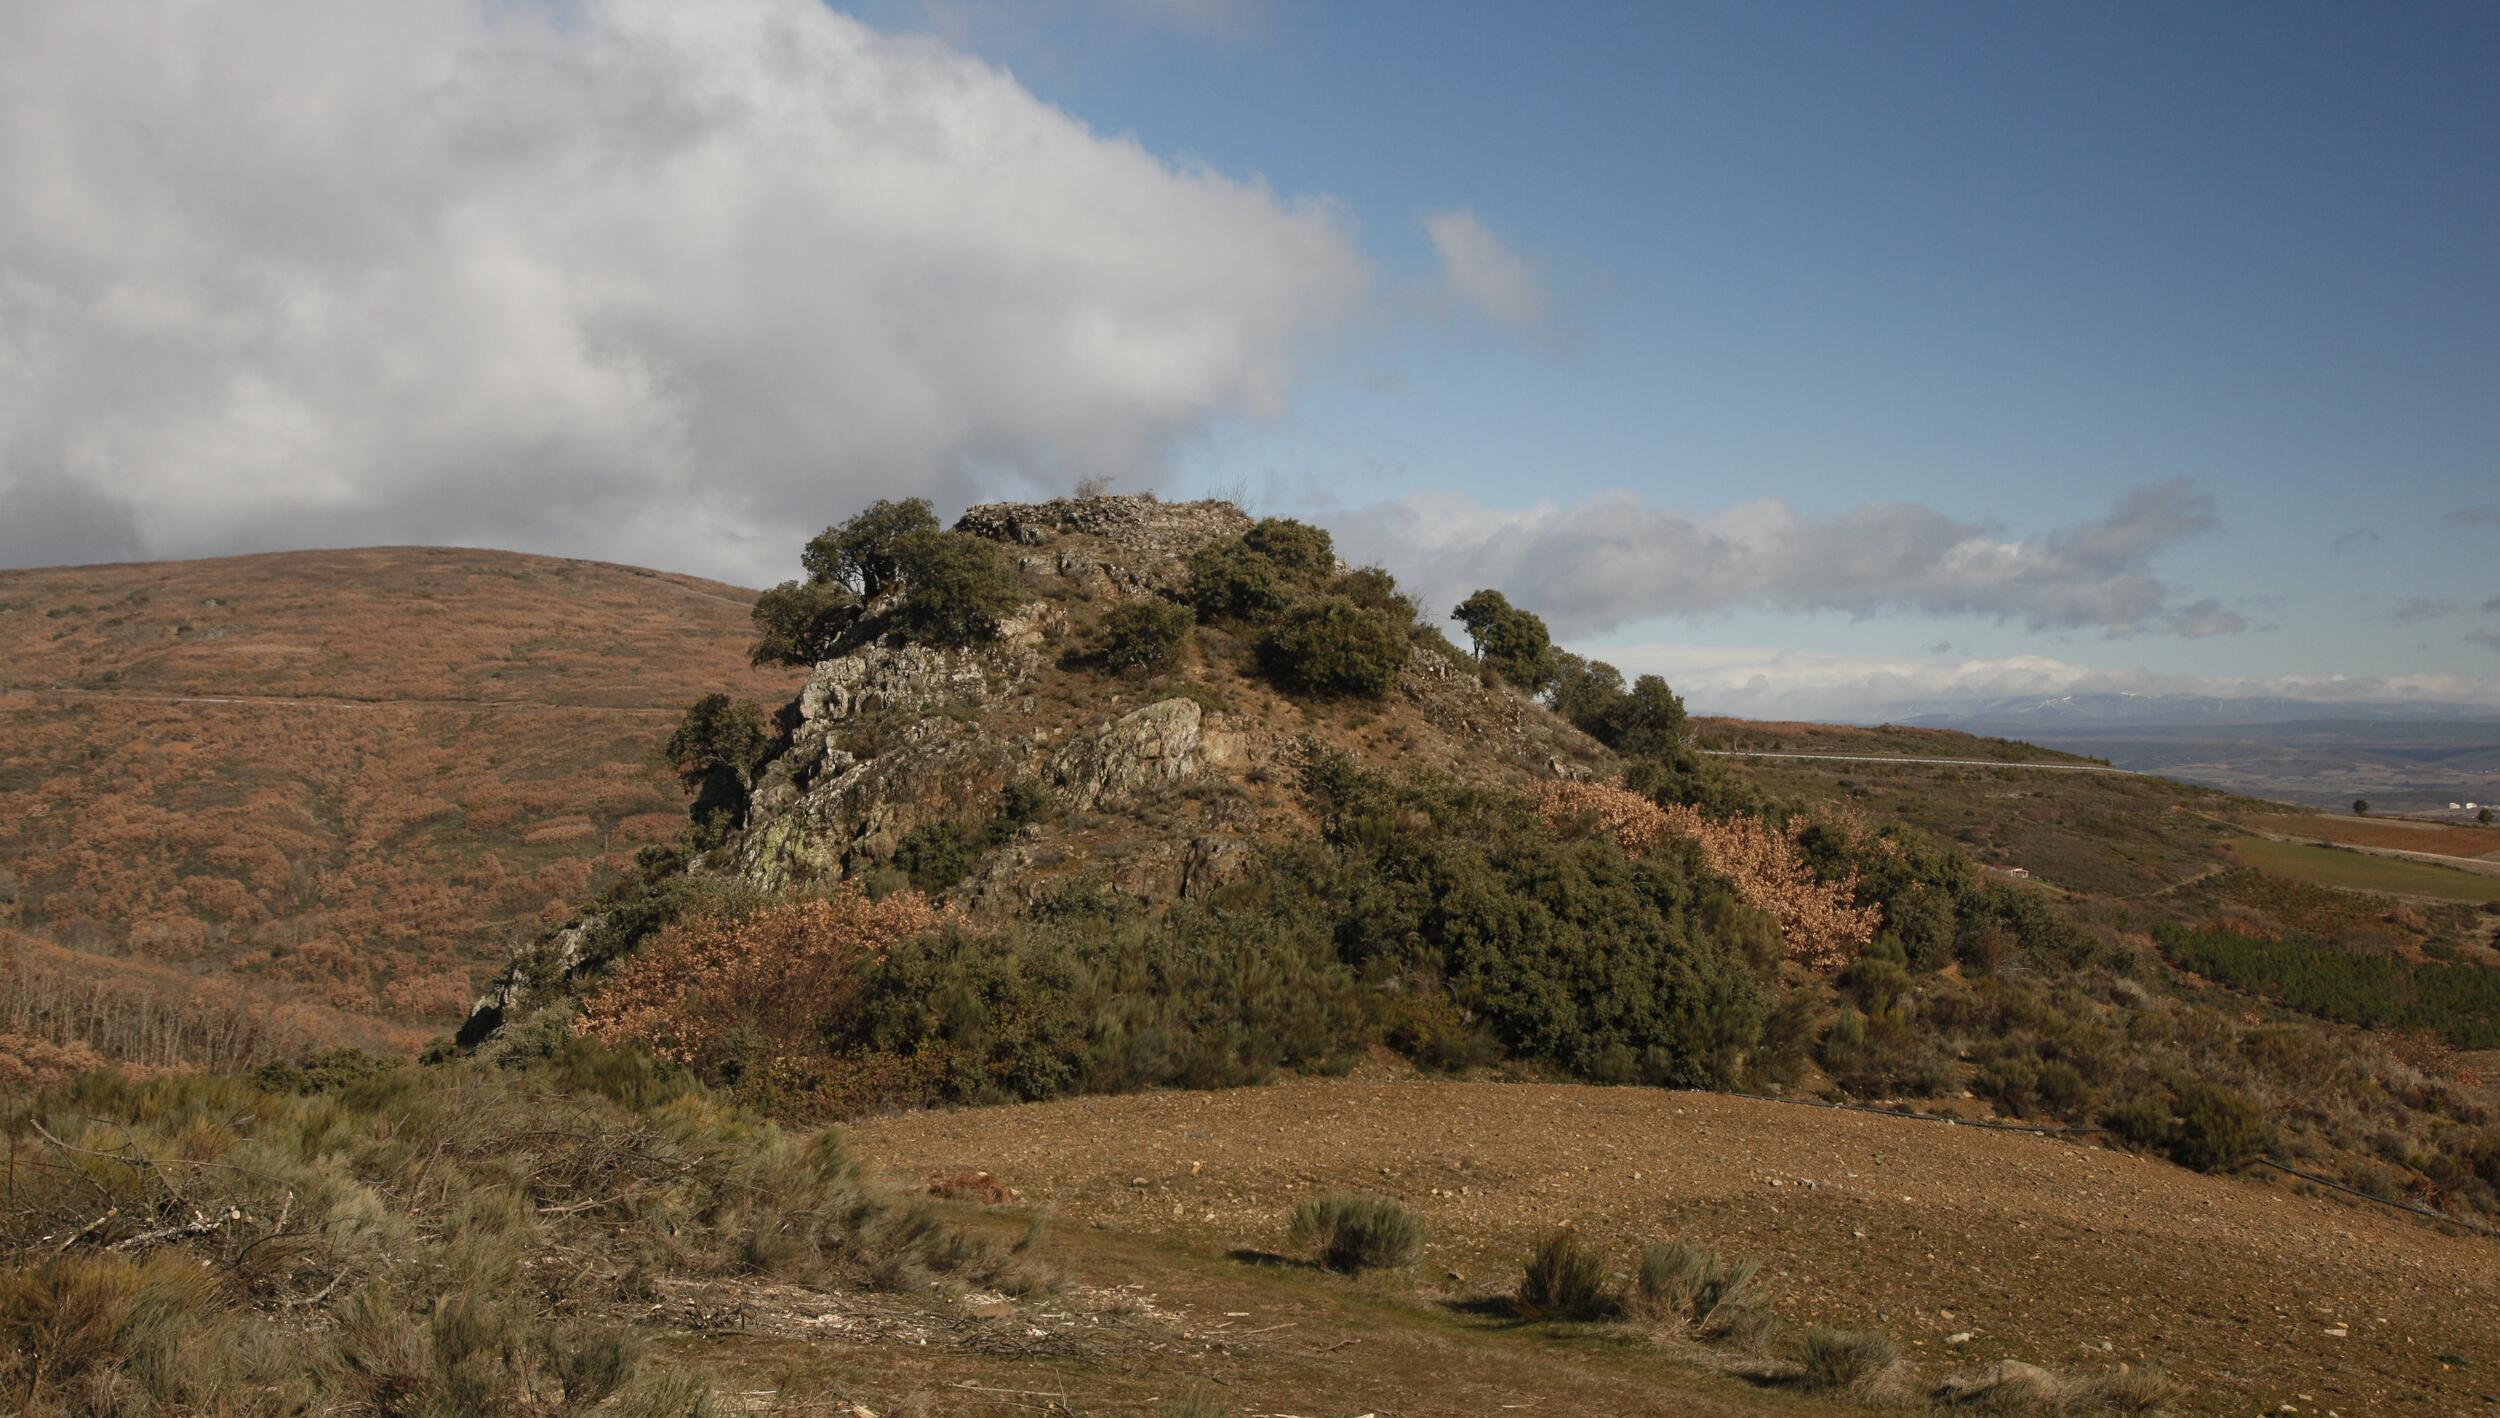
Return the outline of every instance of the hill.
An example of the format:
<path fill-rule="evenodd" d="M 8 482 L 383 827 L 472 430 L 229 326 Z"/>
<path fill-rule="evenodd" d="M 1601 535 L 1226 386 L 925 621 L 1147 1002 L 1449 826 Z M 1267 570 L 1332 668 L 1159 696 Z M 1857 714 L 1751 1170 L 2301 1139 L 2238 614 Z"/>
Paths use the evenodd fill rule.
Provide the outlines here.
<path fill-rule="evenodd" d="M 711 625 L 713 677 L 658 699 L 366 703 L 293 694 L 213 707 L 299 714 L 297 733 L 373 713 L 458 713 L 424 767 L 474 792 L 497 739 L 559 712 L 631 719 L 632 752 L 542 740 L 598 759 L 546 791 L 612 790 L 630 774 L 675 806 L 649 745 L 700 792 L 630 864 L 581 851 L 567 904 L 503 917 L 527 941 L 428 1067 L 327 1055 L 236 1080 L 76 1083 L 0 1116 L 0 1133 L 53 1197 L 2 1243 L 34 1288 L 0 1323 L 53 1324 L 52 1281 L 114 1283 L 150 1248 L 290 1257 L 209 1329 L 247 1334 L 300 1305 L 324 1314 L 287 1382 L 363 1394 L 370 1312 L 316 1285 L 360 1216 L 491 1214 L 498 1255 L 372 1275 L 412 1394 L 504 1384 L 515 1412 L 558 1410 L 595 1321 L 764 1406 L 939 1403 L 947 1410 L 1325 1411 L 1354 1396 L 1382 1411 L 1836 1412 L 1871 1406 L 2073 1413 L 2183 1409 L 2449 1407 L 2484 1388 L 2485 1221 L 2500 1214 L 2500 1099 L 2489 1084 L 2495 911 L 2307 881 L 2250 851 L 2279 809 L 2021 744 L 1925 730 L 1687 721 L 1670 687 L 1558 651 L 1535 617 L 1487 589 L 1459 607 L 1465 650 L 1380 570 L 1341 565 L 1324 531 L 1215 504 L 1101 497 L 973 508 L 946 530 L 924 504 L 879 504 L 805 544 L 805 573 Z M 347 1129 L 360 1190 L 325 1193 L 318 1238 L 261 1240 L 272 1192 L 224 1222 L 188 1220 L 184 1166 L 311 1167 L 315 1124 Z M 1359 1187 L 1423 1227 L 1422 1262 L 1353 1278 L 1323 1272 L 1286 1229 L 1297 1206 Z M 811 1188 L 852 1186 L 834 1128 L 794 1152 L 773 1131 L 844 1121 L 918 1202 L 871 1195 L 783 1209 L 721 1162 L 754 1151 Z M 55 742 L 43 774 L 111 783 L 156 746 L 96 732 Z M 471 1271 L 516 1296 L 500 1348 L 471 1331 Z M 176 798 L 122 841 L 208 854 Z M 182 679 L 51 688 L 180 710 Z M 282 789 L 212 824 L 315 830 Z M 430 1183 L 431 1148 L 477 1162 L 486 1193 L 455 1199 Z M 30 900 L 51 927 L 81 888 L 55 876 Z M 79 1182 L 99 1164 L 149 1204 L 136 1212 Z M 597 597 L 574 576 L 540 587 L 555 614 Z M 323 804 L 299 752 L 271 780 Z M 135 1381 L 168 1369 L 142 1344 L 120 1362 Z M 404 1099 L 434 1139 L 396 1140 Z M 169 673 L 139 656 L 85 673 Z M 786 675 L 746 670 L 749 637 Z"/>
<path fill-rule="evenodd" d="M 750 591 L 632 568 L 490 551 L 381 548 L 0 573 L 0 936 L 9 960 L 0 1032 L 87 1044 L 142 1062 L 240 1062 L 334 1041 L 409 1047 L 457 1020 L 492 967 L 647 845 L 675 837 L 683 825 L 683 798 L 650 755 L 688 699 L 725 683 L 779 695 L 793 677 L 749 671 L 743 652 Z"/>
<path fill-rule="evenodd" d="M 2494 921 L 2467 901 L 2335 891 L 2235 848 L 2266 805 L 2029 746 L 1936 730 L 1684 721 L 1667 688 L 1552 652 L 1540 625 L 1491 594 L 1470 600 L 1481 659 L 1452 645 L 1378 572 L 1337 565 L 1323 532 L 1211 505 L 1102 498 L 973 508 L 952 531 L 878 529 L 876 510 L 810 544 L 815 567 L 901 537 L 933 568 L 997 559 L 994 624 L 943 644 L 913 629 L 909 595 L 811 581 L 772 594 L 833 617 L 796 702 L 716 756 L 725 806 L 684 862 L 629 883 L 518 958 L 463 1038 L 524 1056 L 572 1030 L 649 1044 L 784 1115 L 824 1116 L 1336 1071 L 1382 1051 L 1430 1069 L 1768 1091 L 2084 1128 L 2226 1171 L 2262 1155 L 2298 1160 L 2364 1192 L 2477 1214 L 2500 1211 L 2500 1137 L 2474 1005 L 2489 974 Z M 1380 625 L 1384 673 L 1356 688 L 1314 689 L 1284 659 L 1298 623 Z M 1151 666 L 1111 664 L 1105 639 L 1144 617 L 1166 626 Z"/>

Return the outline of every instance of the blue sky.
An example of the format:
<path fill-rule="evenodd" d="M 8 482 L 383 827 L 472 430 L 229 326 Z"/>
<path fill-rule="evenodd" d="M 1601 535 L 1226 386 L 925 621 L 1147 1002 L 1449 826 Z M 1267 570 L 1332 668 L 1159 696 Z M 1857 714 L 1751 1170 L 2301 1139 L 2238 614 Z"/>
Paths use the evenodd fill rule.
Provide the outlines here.
<path fill-rule="evenodd" d="M 1048 32 L 996 24 L 979 8 L 870 7 L 881 25 L 931 28 L 1012 68 L 1036 93 L 1105 131 L 1349 206 L 1389 284 L 1428 306 L 1437 262 L 1419 219 L 1463 207 L 1543 272 L 1555 328 L 1522 338 L 1461 314 L 1365 330 L 1335 351 L 1287 415 L 1266 427 L 1231 423 L 1182 455 L 1184 483 L 1252 486 L 1287 508 L 1444 488 L 1502 505 L 1625 489 L 1697 513 L 1761 495 L 1827 514 L 1867 501 L 1907 500 L 2023 534 L 2100 515 L 2123 488 L 2184 477 L 2212 500 L 2218 528 L 2165 550 L 2161 575 L 2244 616 L 2246 631 L 2192 638 L 1957 616 L 1730 611 L 1633 624 L 1605 636 L 1889 655 L 2034 653 L 2180 675 L 2487 671 L 2494 652 L 2462 637 L 2500 622 L 2471 609 L 2500 591 L 2500 527 L 2442 520 L 2500 496 L 2500 17 L 2490 6 L 1442 5 L 1425 24 L 1404 6 L 1313 4 L 1242 9 L 1228 23 L 1155 25 L 1149 12 L 1061 13 Z M 2412 598 L 2470 608 L 2398 626 L 2391 619 Z"/>
<path fill-rule="evenodd" d="M 1166 493 L 1238 492 L 1262 511 L 1313 517 L 1439 604 L 1490 581 L 1628 670 L 1663 670 L 1703 706 L 1844 717 L 1920 702 L 2107 688 L 2500 703 L 2500 7 L 2486 5 L 1344 4 L 1152 0 L 216 0 L 167 12 L 31 0 L 0 8 L 0 566 L 389 542 L 488 545 L 652 564 L 758 585 L 788 574 L 795 545 L 874 496 L 1046 496 L 1093 472 Z"/>

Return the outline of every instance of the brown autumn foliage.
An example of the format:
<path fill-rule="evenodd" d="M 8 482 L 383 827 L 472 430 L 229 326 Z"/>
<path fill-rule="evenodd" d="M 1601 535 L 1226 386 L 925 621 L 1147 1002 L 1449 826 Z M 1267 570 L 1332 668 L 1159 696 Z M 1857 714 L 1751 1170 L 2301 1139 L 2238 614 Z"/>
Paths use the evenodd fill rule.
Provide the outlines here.
<path fill-rule="evenodd" d="M 781 901 L 744 914 L 717 912 L 679 922 L 639 950 L 583 1002 L 578 1031 L 609 1042 L 636 1041 L 710 1079 L 720 1079 L 726 1066 L 768 1062 L 797 1046 L 820 1046 L 828 1025 L 844 1016 L 871 965 L 900 942 L 943 921 L 945 913 L 914 892 L 901 891 L 873 900 L 854 887 L 828 897 Z M 759 1048 L 765 1058 L 743 1056 Z"/>
<path fill-rule="evenodd" d="M 714 689 L 774 702 L 797 678 L 745 664 L 749 592 L 625 567 L 487 551 L 388 548 L 0 573 L 0 929 L 14 928 L 27 966 L 1 1002 L 0 1030 L 144 1062 L 248 1063 L 274 1049 L 410 1044 L 455 1022 L 511 946 L 567 912 L 642 847 L 683 830 L 684 798 L 649 756 L 687 702 Z"/>
<path fill-rule="evenodd" d="M 1625 788 L 1590 782 L 1549 780 L 1539 784 L 1536 807 L 1549 824 L 1589 818 L 1628 854 L 1642 855 L 1670 836 L 1694 841 L 1709 869 L 1729 879 L 1746 902 L 1772 916 L 1779 926 L 1790 959 L 1814 969 L 1831 971 L 1847 964 L 1872 940 L 1881 923 L 1880 906 L 1854 906 L 1855 879 L 1817 880 L 1797 849 L 1794 832 L 1782 832 L 1746 814 L 1713 821 L 1689 805 L 1663 806 Z"/>

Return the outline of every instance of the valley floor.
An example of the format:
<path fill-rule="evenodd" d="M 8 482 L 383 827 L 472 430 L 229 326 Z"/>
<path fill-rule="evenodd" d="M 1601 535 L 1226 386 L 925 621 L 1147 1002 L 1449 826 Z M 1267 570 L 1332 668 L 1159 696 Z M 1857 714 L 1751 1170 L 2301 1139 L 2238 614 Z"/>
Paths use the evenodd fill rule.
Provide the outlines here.
<path fill-rule="evenodd" d="M 1642 1245 L 1677 1235 L 1762 1261 L 1786 1321 L 1886 1328 L 1930 1378 L 2004 1357 L 2073 1370 L 2158 1363 L 2183 1383 L 2180 1413 L 2464 1413 L 2500 1402 L 2500 1245 L 2255 1181 L 2201 1176 L 2154 1161 L 2072 1142 L 1716 1095 L 1653 1090 L 1355 1077 L 1213 1093 L 1170 1093 L 898 1116 L 854 1125 L 854 1141 L 905 1184 L 984 1169 L 1063 1222 L 1062 1249 L 1084 1271 L 1108 1247 L 1149 1290 L 1165 1285 L 1254 1315 L 1196 1314 L 1191 1323 L 1247 1330 L 1269 1309 L 1300 1331 L 1271 1367 L 1235 1357 L 1222 1410 L 1410 1414 L 1577 1410 L 1632 1369 L 1658 1376 L 1635 1412 L 1768 1411 L 1799 1402 L 1646 1350 L 1546 1339 L 1505 1359 L 1516 1332 L 1488 1350 L 1440 1317 L 1370 1332 L 1361 1315 L 1459 1316 L 1465 1302 L 1511 1290 L 1520 1256 L 1547 1229 L 1569 1223 L 1628 1265 Z M 1425 1260 L 1400 1279 L 1347 1282 L 1224 1257 L 1278 1247 L 1292 1205 L 1320 1191 L 1351 1186 L 1399 1197 L 1428 1227 Z M 1332 1295 L 1345 1334 L 1363 1342 L 1324 1352 Z M 1080 1367 L 1056 1380 L 1073 1397 L 1089 1382 Z M 1578 1348 L 1602 1363 L 1553 1363 Z M 1301 1408 L 1320 1382 L 1332 1401 Z"/>

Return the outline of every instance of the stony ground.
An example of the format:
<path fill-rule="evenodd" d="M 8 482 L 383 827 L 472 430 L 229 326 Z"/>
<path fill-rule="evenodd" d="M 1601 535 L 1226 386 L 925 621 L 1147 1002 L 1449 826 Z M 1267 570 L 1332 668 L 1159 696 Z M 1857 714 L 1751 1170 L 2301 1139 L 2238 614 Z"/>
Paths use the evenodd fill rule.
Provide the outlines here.
<path fill-rule="evenodd" d="M 1545 1229 L 1570 1223 L 1629 1258 L 1646 1242 L 1681 1235 L 1762 1260 L 1787 1319 L 1886 1327 L 1927 1370 L 2012 1358 L 2072 1369 L 2160 1363 L 2188 1387 L 2178 1410 L 2191 1413 L 2500 1414 L 2500 1242 L 2442 1234 L 2402 1218 L 2249 1180 L 2202 1177 L 2165 1164 L 2070 1142 L 1721 1096 L 1648 1090 L 1357 1077 L 1215 1093 L 1161 1094 L 902 1116 L 856 1125 L 855 1141 L 905 1183 L 984 1168 L 1062 1219 L 1202 1256 L 1277 1246 L 1291 1205 L 1317 1191 L 1357 1185 L 1400 1197 L 1426 1220 L 1431 1248 L 1406 1284 L 1413 1299 L 1451 1301 L 1510 1289 L 1518 1256 Z"/>

